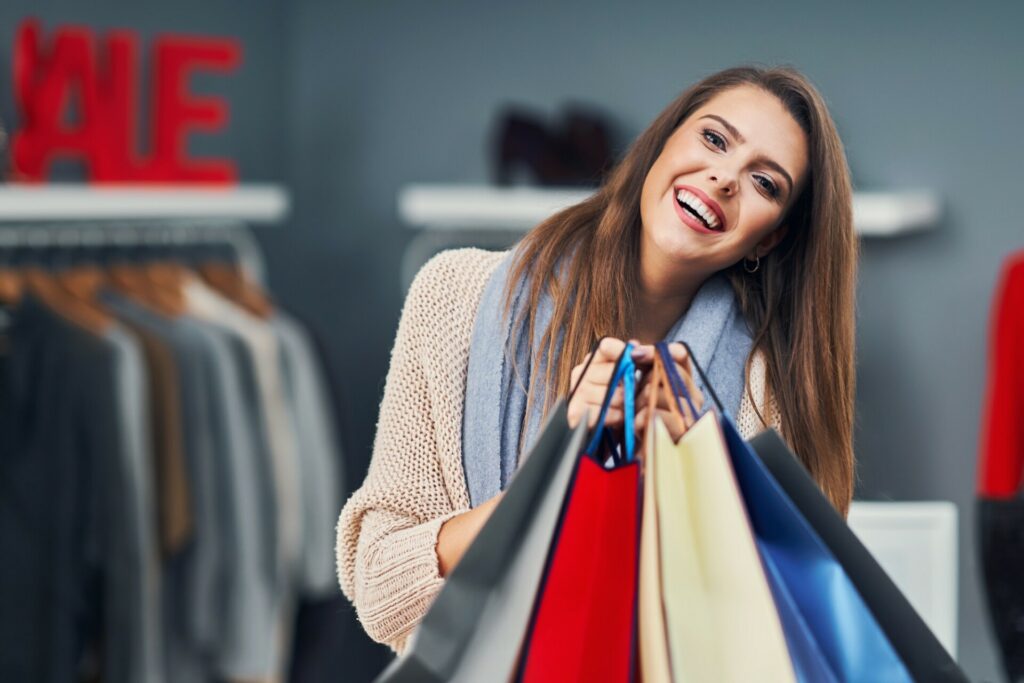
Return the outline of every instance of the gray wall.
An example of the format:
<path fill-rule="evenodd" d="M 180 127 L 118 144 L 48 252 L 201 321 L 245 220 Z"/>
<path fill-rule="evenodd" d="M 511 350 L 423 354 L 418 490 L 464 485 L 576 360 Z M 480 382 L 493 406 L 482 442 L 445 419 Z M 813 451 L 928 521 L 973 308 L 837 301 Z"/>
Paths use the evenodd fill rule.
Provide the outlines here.
<path fill-rule="evenodd" d="M 793 63 L 816 82 L 826 97 L 843 136 L 858 189 L 934 188 L 947 202 L 947 216 L 937 232 L 864 244 L 859 293 L 858 416 L 859 497 L 874 499 L 942 499 L 956 501 L 961 511 L 960 659 L 972 678 L 996 680 L 998 674 L 980 597 L 974 546 L 972 506 L 988 306 L 999 261 L 1012 248 L 1024 246 L 1024 224 L 1005 197 L 1016 185 L 1022 149 L 1019 124 L 1024 98 L 1022 77 L 1024 5 L 986 2 L 969 9 L 961 3 L 693 3 L 529 2 L 503 3 L 333 2 L 308 0 L 295 7 L 292 28 L 290 175 L 299 201 L 299 213 L 275 260 L 279 282 L 312 315 L 324 323 L 351 389 L 351 460 L 365 472 L 384 372 L 401 301 L 398 283 L 399 254 L 411 236 L 396 217 L 395 196 L 409 182 L 485 181 L 485 151 L 495 109 L 505 101 L 528 103 L 553 114 L 570 97 L 599 104 L 635 135 L 686 85 L 714 70 L 747 60 Z"/>

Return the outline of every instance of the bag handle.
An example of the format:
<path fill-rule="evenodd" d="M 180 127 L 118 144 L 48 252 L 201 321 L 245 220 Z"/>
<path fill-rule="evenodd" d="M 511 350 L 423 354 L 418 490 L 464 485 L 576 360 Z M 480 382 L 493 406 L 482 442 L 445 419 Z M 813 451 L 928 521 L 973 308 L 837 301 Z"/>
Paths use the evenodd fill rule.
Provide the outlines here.
<path fill-rule="evenodd" d="M 670 413 L 676 418 L 685 430 L 688 422 L 684 414 L 678 397 L 674 392 L 664 366 L 664 362 L 659 354 L 655 354 L 649 382 L 648 412 L 644 427 L 645 436 L 651 433 L 650 427 L 656 410 L 658 398 L 663 392 L 672 397 L 668 402 Z"/>
<path fill-rule="evenodd" d="M 690 361 L 697 372 L 703 385 L 721 414 L 725 414 L 726 412 L 713 387 L 696 358 L 689 344 L 685 341 L 680 341 L 686 350 Z M 685 386 L 678 374 L 674 369 L 674 364 L 673 362 L 671 372 L 681 384 Z M 667 343 L 664 347 L 668 353 Z M 669 352 L 669 358 L 671 357 Z"/>
<path fill-rule="evenodd" d="M 626 462 L 632 462 L 635 451 L 635 408 L 636 366 L 631 354 L 634 347 L 632 343 L 627 343 L 616 364 L 616 368 L 605 395 L 593 435 L 585 450 L 587 454 L 593 456 L 600 444 L 603 429 L 612 398 L 619 384 L 623 384 L 624 394 L 624 436 L 626 456 Z M 585 374 L 589 361 L 582 372 Z"/>
<path fill-rule="evenodd" d="M 662 367 L 662 371 L 671 388 L 671 392 L 680 412 L 684 412 L 681 400 L 685 400 L 690 415 L 695 422 L 700 413 L 693 404 L 691 392 L 685 381 L 680 377 L 667 342 L 658 342 L 656 346 L 657 355 Z"/>
<path fill-rule="evenodd" d="M 566 400 L 566 404 L 570 403 L 574 395 L 582 383 L 583 379 L 595 356 L 597 350 L 602 340 L 609 337 L 606 335 L 599 338 L 594 342 L 588 355 L 582 371 L 575 385 L 571 389 Z"/>

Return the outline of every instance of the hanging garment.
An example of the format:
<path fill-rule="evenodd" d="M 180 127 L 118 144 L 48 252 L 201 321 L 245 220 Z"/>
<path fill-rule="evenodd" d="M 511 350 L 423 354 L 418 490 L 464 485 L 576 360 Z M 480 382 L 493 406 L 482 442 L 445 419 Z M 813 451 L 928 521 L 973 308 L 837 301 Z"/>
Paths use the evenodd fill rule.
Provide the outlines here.
<path fill-rule="evenodd" d="M 571 475 L 586 432 L 585 424 L 570 431 L 563 401 L 553 409 L 542 430 L 541 435 L 497 507 L 452 572 L 413 637 L 409 650 L 378 678 L 378 683 L 403 683 L 507 681 L 515 671 L 518 656 Z"/>
<path fill-rule="evenodd" d="M 104 315 L 93 320 L 57 299 L 43 301 L 27 290 L 20 300 L 8 296 L 0 312 L 0 551 L 5 555 L 0 567 L 0 637 L 8 646 L 0 650 L 0 680 L 62 681 L 87 680 L 187 683 L 283 680 L 294 630 L 294 607 L 301 598 L 327 605 L 338 592 L 333 573 L 332 527 L 341 506 L 341 465 L 322 375 L 306 331 L 282 313 L 272 320 L 254 318 L 223 298 L 191 315 L 168 315 L 174 306 L 150 307 L 109 289 L 89 287 Z M 278 515 L 283 480 L 293 515 Z"/>
<path fill-rule="evenodd" d="M 955 683 L 966 683 L 967 678 L 904 596 L 840 516 L 796 457 L 775 430 L 767 430 L 750 440 L 750 445 L 775 481 L 834 556 L 875 618 L 914 680 Z"/>
<path fill-rule="evenodd" d="M 169 605 L 168 610 L 181 612 L 184 623 L 169 625 L 172 633 L 181 633 L 193 647 L 202 650 L 214 648 L 221 629 L 221 613 L 217 605 L 217 576 L 222 562 L 221 521 L 217 515 L 217 495 L 220 485 L 216 477 L 208 375 L 204 370 L 202 359 L 205 352 L 202 328 L 182 320 L 170 320 L 115 292 L 103 291 L 99 296 L 101 303 L 116 316 L 160 336 L 173 351 L 181 390 L 182 434 L 193 513 L 196 524 L 192 542 L 169 568 L 168 601 L 181 605 Z M 180 621 L 168 615 L 169 622 Z"/>
<path fill-rule="evenodd" d="M 277 341 L 266 323 L 242 310 L 194 277 L 190 278 L 182 288 L 189 313 L 206 322 L 225 326 L 241 336 L 249 347 L 253 356 L 262 417 L 275 469 L 274 479 L 278 504 L 278 548 L 280 565 L 286 582 L 292 583 L 300 554 L 303 534 L 300 489 L 301 476 L 294 429 L 285 400 L 285 392 L 280 370 L 280 359 Z"/>
<path fill-rule="evenodd" d="M 285 587 L 281 582 L 276 558 L 275 500 L 268 448 L 262 441 L 254 365 L 245 341 L 234 332 L 184 316 L 170 320 L 118 295 L 104 293 L 101 298 L 110 309 L 161 335 L 176 350 L 186 391 L 184 408 L 193 481 L 201 523 L 196 543 L 181 556 L 168 563 L 165 591 L 169 676 L 182 683 L 207 680 L 215 676 L 238 680 L 269 680 L 283 667 L 280 641 L 285 617 L 283 604 Z"/>
<path fill-rule="evenodd" d="M 1021 578 L 1024 571 L 1024 499 L 980 499 L 977 506 L 979 543 L 987 605 L 1007 679 L 1013 683 L 1024 680 L 1024 593 L 1021 589 Z"/>
<path fill-rule="evenodd" d="M 277 516 L 276 545 L 276 577 L 274 585 L 281 587 L 284 600 L 280 607 L 281 615 L 274 638 L 273 657 L 275 675 L 282 675 L 290 658 L 292 626 L 296 607 L 295 587 L 303 549 L 301 463 L 297 448 L 296 438 L 281 372 L 281 358 L 278 344 L 273 332 L 265 322 L 246 312 L 195 278 L 189 278 L 182 289 L 188 313 L 209 324 L 221 325 L 238 335 L 243 341 L 255 372 L 255 385 L 260 413 L 260 423 L 268 445 L 272 467 Z"/>
<path fill-rule="evenodd" d="M 312 344 L 304 330 L 287 314 L 279 311 L 269 320 L 280 350 L 282 380 L 289 399 L 287 403 L 297 439 L 297 455 L 301 460 L 300 475 L 304 536 L 301 556 L 299 560 L 297 586 L 303 597 L 314 597 L 337 593 L 338 589 L 334 550 L 334 525 L 342 505 L 340 493 L 341 466 L 339 450 L 331 419 L 327 412 L 329 403 L 322 370 L 318 368 Z"/>
<path fill-rule="evenodd" d="M 990 615 L 1000 649 L 1004 670 L 1011 681 L 1024 680 L 1024 595 L 1018 573 L 1024 562 L 1024 506 L 1022 493 L 1022 472 L 1024 468 L 1024 250 L 1009 255 L 1002 268 L 991 311 L 988 352 L 988 376 L 980 439 L 977 522 L 984 581 Z"/>
<path fill-rule="evenodd" d="M 5 562 L 0 563 L 0 593 L 5 597 L 0 616 L 0 633 L 6 646 L 0 659 L 0 680 L 64 681 L 77 679 L 86 638 L 100 640 L 103 680 L 121 683 L 132 681 L 163 681 L 163 667 L 157 527 L 153 506 L 153 477 L 149 435 L 146 376 L 139 346 L 124 330 L 111 325 L 100 336 L 81 330 L 28 294 L 15 311 L 3 401 L 0 464 L 0 541 Z"/>
<path fill-rule="evenodd" d="M 31 295 L 27 295 L 12 311 L 0 382 L 0 556 L 0 595 L 4 596 L 0 617 L 0 680 L 56 682 L 77 679 L 87 641 L 99 639 L 98 589 L 103 579 L 97 527 L 99 458 L 120 449 L 113 397 L 113 354 L 102 340 L 54 314 Z"/>
<path fill-rule="evenodd" d="M 978 492 L 981 497 L 1003 499 L 1020 495 L 1024 462 L 1024 250 L 1008 258 L 1003 268 L 993 305 L 990 327 L 988 387 L 982 429 Z"/>
<path fill-rule="evenodd" d="M 194 523 L 190 498 L 183 443 L 182 402 L 175 359 L 172 350 L 161 338 L 142 326 L 122 317 L 119 321 L 138 341 L 143 352 L 149 381 L 149 403 L 151 411 L 151 448 L 155 458 L 157 501 L 161 551 L 164 558 L 176 555 L 190 541 Z"/>
<path fill-rule="evenodd" d="M 160 589 L 159 551 L 154 489 L 153 456 L 150 447 L 147 377 L 138 343 L 124 330 L 113 325 L 104 336 L 115 350 L 115 394 L 120 421 L 124 460 L 119 463 L 108 460 L 110 470 L 101 474 L 104 482 L 114 482 L 122 475 L 123 498 L 104 523 L 103 535 L 108 535 L 116 545 L 105 549 L 104 554 L 111 559 L 111 580 L 105 600 L 110 607 L 108 614 L 130 614 L 132 619 L 123 625 L 126 631 L 123 645 L 106 645 L 128 653 L 113 653 L 104 677 L 112 681 L 163 680 L 162 659 L 163 636 L 162 612 L 159 599 Z M 127 663 L 123 677 L 115 669 L 118 659 Z M 111 496 L 116 498 L 120 492 L 115 491 Z M 137 669 L 143 669 L 141 680 Z"/>
<path fill-rule="evenodd" d="M 206 365 L 210 386 L 213 423 L 218 426 L 214 441 L 221 456 L 217 461 L 222 470 L 219 498 L 224 522 L 225 563 L 219 584 L 220 605 L 224 612 L 224 630 L 214 658 L 214 667 L 221 678 L 232 680 L 273 680 L 283 655 L 278 652 L 277 635 L 284 617 L 283 606 L 285 586 L 279 580 L 274 542 L 276 506 L 272 464 L 268 446 L 261 437 L 255 375 L 252 359 L 243 340 L 231 331 L 214 325 L 203 325 L 209 346 Z"/>

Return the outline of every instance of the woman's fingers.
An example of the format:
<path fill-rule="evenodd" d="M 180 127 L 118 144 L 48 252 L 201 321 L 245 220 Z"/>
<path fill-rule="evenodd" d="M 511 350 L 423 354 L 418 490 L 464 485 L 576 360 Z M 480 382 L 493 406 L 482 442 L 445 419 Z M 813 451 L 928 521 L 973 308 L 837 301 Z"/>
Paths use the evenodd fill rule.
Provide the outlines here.
<path fill-rule="evenodd" d="M 607 427 L 614 428 L 622 426 L 624 421 L 624 414 L 622 410 L 610 408 L 607 413 L 604 424 Z M 588 427 L 592 428 L 596 425 L 598 416 L 598 410 L 593 410 L 591 413 L 591 418 L 588 422 Z"/>
<path fill-rule="evenodd" d="M 691 359 L 684 345 L 678 342 L 674 342 L 669 345 L 670 354 L 675 362 L 677 370 L 690 393 L 692 402 L 697 410 L 701 410 L 703 405 L 703 395 L 696 385 L 693 378 L 694 371 Z"/>
<path fill-rule="evenodd" d="M 684 424 L 675 413 L 667 410 L 658 409 L 656 414 L 665 425 L 673 441 L 677 441 L 686 431 L 691 425 Z M 648 424 L 648 413 L 649 407 L 642 410 L 638 411 L 634 425 L 638 438 L 643 439 L 645 429 L 652 426 Z"/>
<path fill-rule="evenodd" d="M 569 425 L 574 427 L 586 416 L 588 426 L 593 426 L 596 422 L 620 357 L 626 344 L 623 340 L 607 337 L 602 339 L 592 354 L 588 354 L 584 361 L 572 369 L 570 376 L 571 383 L 575 390 L 569 403 L 568 416 Z M 615 391 L 609 403 L 609 413 L 606 417 L 606 422 L 611 425 L 622 424 L 621 409 L 624 403 L 624 393 L 620 386 Z"/>

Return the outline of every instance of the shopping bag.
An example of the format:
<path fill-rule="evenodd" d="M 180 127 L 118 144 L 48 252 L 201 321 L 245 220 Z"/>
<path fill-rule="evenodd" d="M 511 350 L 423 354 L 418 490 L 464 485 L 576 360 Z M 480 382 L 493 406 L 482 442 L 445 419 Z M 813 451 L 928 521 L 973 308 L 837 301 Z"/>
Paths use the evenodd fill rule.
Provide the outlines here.
<path fill-rule="evenodd" d="M 731 418 L 727 415 L 688 345 L 693 365 L 719 410 L 717 419 L 753 530 L 778 613 L 782 622 L 795 671 L 800 681 L 910 681 L 909 674 L 842 569 L 740 436 Z M 670 372 L 670 378 L 681 385 L 677 376 Z"/>
<path fill-rule="evenodd" d="M 551 411 L 536 442 L 509 484 L 506 493 L 451 574 L 412 638 L 408 651 L 394 662 L 377 678 L 378 683 L 426 683 L 446 681 L 506 681 L 514 674 L 523 637 L 527 629 L 532 607 L 571 475 L 586 434 L 585 423 L 570 431 L 564 401 L 560 401 Z"/>
<path fill-rule="evenodd" d="M 841 567 L 914 680 L 941 683 L 965 683 L 968 679 L 901 592 L 832 506 L 797 458 L 774 430 L 767 430 L 751 439 L 749 445 L 779 487 Z"/>
<path fill-rule="evenodd" d="M 620 359 L 590 442 L 578 459 L 549 556 L 548 567 L 534 607 L 534 613 L 524 648 L 519 679 L 528 683 L 630 681 L 634 667 L 636 602 L 641 491 L 639 466 L 634 459 L 635 444 L 633 399 L 635 367 L 630 356 L 632 346 L 628 344 Z M 612 393 L 620 382 L 624 385 L 626 423 L 620 448 L 610 453 L 601 447 L 606 433 L 603 427 Z"/>
<path fill-rule="evenodd" d="M 802 682 L 827 683 L 837 683 L 837 679 L 796 603 L 774 565 L 761 547 L 761 540 L 755 536 L 755 540 L 783 631 L 796 679 Z M 665 368 L 670 369 L 664 373 L 680 403 L 685 400 L 690 410 L 694 410 L 687 388 L 675 370 L 667 345 L 659 345 L 657 349 Z M 705 385 L 714 402 L 719 402 L 713 388 L 705 379 Z M 690 359 L 696 368 L 700 372 L 695 359 Z"/>
<path fill-rule="evenodd" d="M 846 682 L 908 682 L 913 679 L 841 565 L 741 436 L 730 418 L 723 413 L 719 417 L 731 460 L 766 567 L 777 578 L 776 587 L 795 605 L 836 680 Z"/>
<path fill-rule="evenodd" d="M 796 681 L 784 634 L 732 472 L 714 413 L 706 413 L 674 444 L 661 418 L 654 419 L 654 445 L 658 455 L 656 491 L 661 538 L 663 591 L 673 674 L 678 681 Z"/>
<path fill-rule="evenodd" d="M 641 459 L 643 469 L 642 476 L 643 494 L 638 585 L 637 629 L 638 633 L 638 664 L 640 679 L 647 683 L 672 683 L 671 665 L 669 655 L 662 589 L 661 563 L 662 559 L 655 487 L 658 476 L 658 456 L 664 457 L 654 446 L 653 430 L 650 421 L 646 427 Z M 652 393 L 649 405 L 655 403 L 659 394 L 667 390 L 660 364 L 656 362 L 650 383 Z"/>

